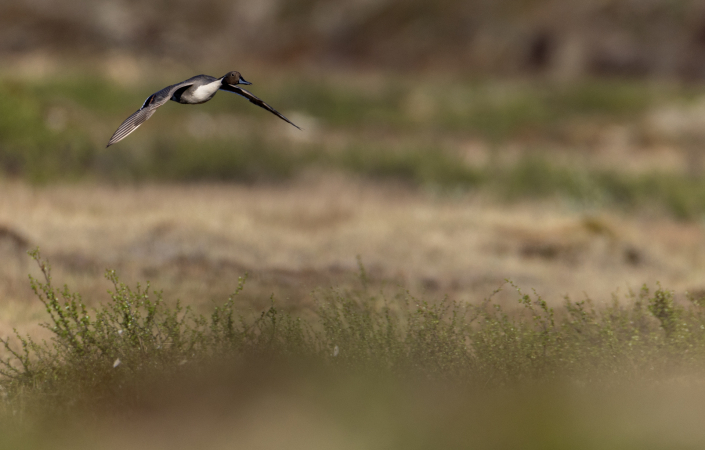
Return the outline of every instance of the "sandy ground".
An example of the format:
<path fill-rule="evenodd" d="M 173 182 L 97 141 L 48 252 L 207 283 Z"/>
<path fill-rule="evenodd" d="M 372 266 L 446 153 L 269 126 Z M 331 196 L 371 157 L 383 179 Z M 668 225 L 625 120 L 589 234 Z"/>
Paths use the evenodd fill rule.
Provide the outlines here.
<path fill-rule="evenodd" d="M 701 223 L 678 223 L 666 218 L 626 216 L 615 212 L 587 212 L 570 205 L 554 203 L 500 205 L 472 196 L 454 198 L 334 176 L 276 185 L 159 185 L 117 186 L 77 184 L 39 187 L 13 182 L 0 183 L 0 331 L 44 317 L 29 288 L 26 274 L 38 272 L 24 252 L 38 245 L 53 266 L 55 284 L 67 283 L 90 302 L 107 300 L 108 282 L 101 276 L 107 267 L 117 269 L 123 281 L 131 285 L 149 280 L 168 297 L 199 304 L 225 300 L 245 271 L 251 275 L 245 292 L 257 307 L 267 304 L 270 295 L 292 308 L 310 303 L 312 289 L 353 283 L 359 255 L 375 285 L 396 289 L 398 285 L 430 300 L 447 296 L 464 301 L 480 301 L 508 278 L 526 291 L 534 289 L 551 303 L 560 302 L 566 294 L 577 300 L 589 296 L 598 302 L 610 301 L 612 293 L 624 294 L 628 289 L 638 290 L 644 282 L 653 287 L 657 281 L 679 293 L 705 290 L 705 232 Z M 517 297 L 509 287 L 499 297 L 509 302 Z"/>

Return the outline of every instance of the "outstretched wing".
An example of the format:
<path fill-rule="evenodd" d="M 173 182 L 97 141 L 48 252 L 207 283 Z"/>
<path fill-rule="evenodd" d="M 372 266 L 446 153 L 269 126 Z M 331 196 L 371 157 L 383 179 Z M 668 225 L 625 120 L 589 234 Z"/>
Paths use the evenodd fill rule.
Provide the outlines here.
<path fill-rule="evenodd" d="M 110 139 L 106 147 L 108 147 L 122 140 L 138 128 L 138 127 L 152 116 L 158 107 L 166 103 L 172 96 L 176 90 L 194 84 L 188 80 L 167 87 L 151 95 L 146 99 L 141 108 L 126 119 L 118 128 Z"/>
<path fill-rule="evenodd" d="M 276 115 L 283 120 L 287 122 L 295 127 L 300 130 L 300 128 L 284 116 L 269 105 L 254 95 L 250 92 L 240 87 L 229 84 L 225 84 L 219 89 L 235 93 L 247 99 L 252 103 L 263 108 Z"/>
<path fill-rule="evenodd" d="M 156 108 L 142 108 L 131 115 L 123 122 L 110 139 L 106 147 L 108 147 L 118 142 L 126 137 L 134 131 L 152 115 L 156 110 Z"/>

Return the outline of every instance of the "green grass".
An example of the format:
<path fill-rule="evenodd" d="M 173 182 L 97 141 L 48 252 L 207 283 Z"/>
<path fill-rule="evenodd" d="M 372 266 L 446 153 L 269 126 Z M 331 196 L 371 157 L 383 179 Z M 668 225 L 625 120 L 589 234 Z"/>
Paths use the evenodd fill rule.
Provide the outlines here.
<path fill-rule="evenodd" d="M 327 165 L 353 173 L 362 175 L 374 179 L 394 179 L 405 182 L 415 186 L 438 187 L 449 189 L 473 189 L 485 181 L 485 175 L 481 169 L 473 168 L 464 164 L 452 153 L 439 148 L 429 147 L 419 147 L 403 149 L 394 149 L 375 146 L 355 146 L 333 155 L 325 155 L 321 158 Z"/>
<path fill-rule="evenodd" d="M 94 157 L 86 134 L 72 126 L 60 131 L 53 130 L 48 127 L 44 117 L 49 111 L 52 105 L 43 101 L 25 86 L 15 83 L 0 83 L 0 95 L 3 99 L 0 109 L 0 166 L 6 175 L 23 176 L 35 181 L 40 181 L 51 178 L 72 178 L 87 173 L 90 169 L 91 161 Z"/>
<path fill-rule="evenodd" d="M 549 137 L 557 134 L 569 124 L 576 121 L 598 119 L 606 123 L 637 117 L 662 100 L 670 93 L 651 88 L 644 84 L 624 81 L 594 80 L 571 85 L 557 86 L 544 83 L 477 83 L 459 87 L 441 86 L 432 88 L 439 101 L 437 108 L 440 112 L 433 126 L 444 131 L 470 131 L 493 142 L 501 142 L 526 135 L 536 137 Z M 675 96 L 684 95 L 682 91 Z"/>
<path fill-rule="evenodd" d="M 493 145 L 524 138 L 531 142 L 565 140 L 571 126 L 584 120 L 594 124 L 639 123 L 647 110 L 665 102 L 686 102 L 698 93 L 696 88 L 650 85 L 643 82 L 596 80 L 556 87 L 540 82 L 490 82 L 442 80 L 421 87 L 407 78 L 387 76 L 368 90 L 343 82 L 324 79 L 314 84 L 294 75 L 286 82 L 256 91 L 282 111 L 297 111 L 314 118 L 323 131 L 343 136 L 337 145 L 327 145 L 325 134 L 315 141 L 297 142 L 271 135 L 269 126 L 277 119 L 234 96 L 220 97 L 197 110 L 210 115 L 228 114 L 226 123 L 244 118 L 243 133 L 228 137 L 190 136 L 192 107 L 166 105 L 154 119 L 118 147 L 103 148 L 111 132 L 140 101 L 135 92 L 149 93 L 147 88 L 124 89 L 96 75 L 89 80 L 57 78 L 40 83 L 0 79 L 0 92 L 4 99 L 0 109 L 0 173 L 9 177 L 22 177 L 37 182 L 86 178 L 111 181 L 130 180 L 277 182 L 311 170 L 342 171 L 375 179 L 397 179 L 414 186 L 452 192 L 475 190 L 491 194 L 496 199 L 516 200 L 556 197 L 583 204 L 641 210 L 661 210 L 683 220 L 703 217 L 705 181 L 685 173 L 628 173 L 617 167 L 607 170 L 573 164 L 559 165 L 535 152 L 528 147 L 517 161 L 500 163 L 496 157 L 483 165 L 470 166 L 446 140 L 448 136 L 464 139 L 481 139 Z M 428 103 L 424 119 L 415 116 L 418 108 L 409 99 L 419 95 Z M 561 145 L 573 148 L 570 141 Z"/>
<path fill-rule="evenodd" d="M 705 180 L 701 177 L 655 171 L 638 174 L 624 174 L 615 169 L 581 169 L 563 166 L 552 162 L 546 157 L 535 156 L 524 158 L 512 166 L 498 168 L 488 183 L 497 192 L 511 200 L 558 197 L 593 206 L 609 206 L 632 211 L 664 211 L 676 218 L 685 220 L 702 218 L 705 211 L 705 205 L 701 200 L 705 194 Z"/>

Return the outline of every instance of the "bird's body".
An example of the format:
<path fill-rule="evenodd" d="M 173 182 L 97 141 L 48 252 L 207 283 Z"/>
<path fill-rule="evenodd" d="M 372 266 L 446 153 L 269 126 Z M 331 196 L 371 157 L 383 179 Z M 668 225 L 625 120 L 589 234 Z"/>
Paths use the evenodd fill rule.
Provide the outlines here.
<path fill-rule="evenodd" d="M 199 75 L 173 85 L 164 88 L 148 97 L 143 104 L 141 108 L 124 121 L 112 136 L 107 146 L 113 145 L 126 137 L 152 116 L 158 107 L 170 100 L 184 104 L 200 104 L 211 100 L 219 90 L 223 90 L 235 93 L 247 99 L 251 102 L 271 112 L 292 125 L 299 128 L 276 110 L 248 91 L 236 85 L 247 85 L 252 84 L 242 78 L 239 72 L 230 72 L 221 78 L 217 78 L 207 75 Z"/>
<path fill-rule="evenodd" d="M 218 90 L 222 88 L 223 84 L 221 80 L 207 75 L 200 75 L 178 84 L 187 83 L 192 83 L 189 85 L 183 86 L 175 91 L 169 100 L 184 104 L 199 104 L 207 102 L 214 97 Z"/>

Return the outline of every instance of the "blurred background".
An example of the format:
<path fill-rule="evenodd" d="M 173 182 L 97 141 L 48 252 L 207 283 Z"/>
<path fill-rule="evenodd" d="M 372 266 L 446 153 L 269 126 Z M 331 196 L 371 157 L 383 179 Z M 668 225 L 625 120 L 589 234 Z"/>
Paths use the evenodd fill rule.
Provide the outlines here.
<path fill-rule="evenodd" d="M 319 283 L 342 283 L 356 268 L 359 255 L 375 280 L 437 295 L 470 300 L 487 295 L 507 277 L 556 301 L 565 295 L 607 297 L 613 292 L 659 281 L 677 290 L 705 291 L 702 224 L 705 211 L 705 84 L 705 4 L 684 0 L 608 0 L 398 1 L 394 0 L 298 1 L 66 1 L 26 0 L 0 4 L 0 179 L 0 240 L 7 262 L 0 291 L 13 300 L 27 297 L 25 248 L 38 245 L 83 289 L 103 291 L 100 273 L 109 266 L 134 279 L 148 278 L 190 300 L 227 294 L 240 274 L 250 271 L 254 298 L 273 291 L 297 305 Z M 149 122 L 114 148 L 104 149 L 115 128 L 153 92 L 199 73 L 220 76 L 230 70 L 241 71 L 255 93 L 303 128 L 302 132 L 240 98 L 223 92 L 206 105 L 166 104 Z"/>
<path fill-rule="evenodd" d="M 679 291 L 704 292 L 703 255 L 705 104 L 705 4 L 683 0 L 604 0 L 402 1 L 390 0 L 304 1 L 66 1 L 5 1 L 0 7 L 0 240 L 6 261 L 0 292 L 9 299 L 27 299 L 25 248 L 39 245 L 69 280 L 88 292 L 104 292 L 101 271 L 110 266 L 133 280 L 148 278 L 175 295 L 193 301 L 226 295 L 245 271 L 250 272 L 254 298 L 274 292 L 292 305 L 305 304 L 308 291 L 322 283 L 342 283 L 357 270 L 357 255 L 375 280 L 420 292 L 472 301 L 484 297 L 507 278 L 538 290 L 554 303 L 565 295 L 609 298 L 612 292 L 659 281 Z M 220 76 L 230 70 L 241 70 L 254 92 L 303 128 L 302 132 L 240 98 L 223 93 L 200 107 L 166 104 L 149 122 L 114 148 L 104 149 L 114 129 L 154 91 L 199 73 Z"/>
<path fill-rule="evenodd" d="M 465 1 L 446 0 L 439 2 L 382 0 L 316 1 L 293 1 L 266 0 L 257 2 L 209 0 L 197 3 L 183 1 L 167 2 L 118 0 L 54 2 L 41 0 L 5 2 L 2 8 L 2 58 L 50 55 L 56 58 L 98 58 L 102 60 L 114 55 L 200 66 L 218 61 L 236 61 L 249 65 L 258 63 L 278 66 L 410 71 L 426 70 L 490 76 L 541 74 L 572 80 L 589 75 L 697 79 L 705 73 L 705 64 L 700 60 L 705 50 L 705 7 L 701 2 L 685 0 L 604 0 L 595 2 L 542 0 Z"/>
<path fill-rule="evenodd" d="M 286 310 L 304 314 L 312 306 L 311 291 L 324 286 L 355 286 L 361 261 L 370 285 L 381 292 L 405 290 L 430 301 L 442 298 L 478 303 L 509 278 L 526 291 L 534 289 L 551 305 L 589 297 L 602 306 L 645 284 L 676 290 L 676 298 L 705 296 L 705 2 L 694 0 L 169 0 L 6 0 L 0 3 L 0 335 L 7 336 L 14 326 L 42 338 L 45 312 L 28 287 L 27 273 L 38 273 L 24 252 L 38 246 L 53 265 L 56 285 L 67 283 L 90 304 L 104 301 L 110 285 L 102 276 L 106 268 L 116 269 L 127 284 L 148 280 L 170 300 L 179 299 L 204 311 L 236 289 L 238 276 L 250 274 L 240 305 L 257 311 L 270 304 L 270 296 Z M 494 418 L 509 416 L 510 436 L 491 419 L 477 442 L 508 442 L 492 448 L 516 448 L 535 438 L 539 449 L 561 442 L 580 448 L 607 448 L 603 444 L 664 442 L 663 448 L 701 448 L 702 433 L 688 422 L 702 416 L 679 383 L 675 393 L 656 391 L 637 421 L 630 408 L 641 405 L 638 392 L 625 403 L 613 397 L 595 405 L 583 391 L 566 401 L 560 388 L 498 403 L 496 397 L 479 398 Z M 301 448 L 310 448 L 313 435 L 323 448 L 356 442 L 354 424 L 372 427 L 368 407 L 380 407 L 379 435 L 364 442 L 386 442 L 384 436 L 424 434 L 414 423 L 432 416 L 398 415 L 399 410 L 439 411 L 437 422 L 456 424 L 451 431 L 439 425 L 426 438 L 452 435 L 479 414 L 466 408 L 479 397 L 449 393 L 411 401 L 414 387 L 389 404 L 384 396 L 359 397 L 354 383 L 324 388 L 325 401 L 311 401 L 309 379 L 271 397 L 265 381 L 251 397 L 256 415 L 238 422 L 251 442 L 278 442 L 266 424 L 271 416 L 283 420 L 285 430 L 298 430 Z M 239 97 L 223 92 L 202 106 L 166 104 L 142 127 L 119 144 L 105 149 L 112 132 L 155 91 L 200 73 L 219 76 L 236 69 L 252 84 L 248 89 L 300 126 L 302 132 Z M 327 422 L 331 396 L 358 409 L 358 422 L 344 414 Z M 507 288 L 494 297 L 509 306 L 516 304 L 516 293 Z M 592 433 L 591 423 L 611 427 L 605 442 Z M 670 426 L 658 412 L 668 410 L 685 431 Z M 105 432 L 119 442 L 124 433 L 107 421 Z M 298 415 L 306 426 L 287 419 Z"/>

